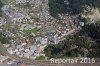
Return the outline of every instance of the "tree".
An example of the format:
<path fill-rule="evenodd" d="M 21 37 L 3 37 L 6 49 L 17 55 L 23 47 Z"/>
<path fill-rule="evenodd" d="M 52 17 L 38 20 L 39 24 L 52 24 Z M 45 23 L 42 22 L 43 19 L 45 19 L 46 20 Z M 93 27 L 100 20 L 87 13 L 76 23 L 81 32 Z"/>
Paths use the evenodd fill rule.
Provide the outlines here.
<path fill-rule="evenodd" d="M 0 1 L 0 16 L 2 16 L 2 10 L 1 9 L 4 4 L 1 2 L 1 0 Z"/>
<path fill-rule="evenodd" d="M 88 44 L 87 39 L 88 38 L 84 37 L 83 38 L 81 35 L 77 34 L 73 37 L 70 36 L 66 38 L 67 39 L 63 41 L 58 44 L 54 45 L 50 45 L 46 47 L 44 51 L 45 51 L 46 56 L 50 57 L 50 58 L 54 57 L 52 58 L 58 58 L 71 57 L 78 57 L 79 55 L 83 56 L 84 54 L 84 50 L 82 49 L 86 48 L 87 50 Z M 80 36 L 81 36 L 80 38 L 79 36 Z"/>
<path fill-rule="evenodd" d="M 9 44 L 10 43 L 9 38 L 9 37 L 4 36 L 6 35 L 2 35 L 4 34 L 0 32 L 0 42 L 3 44 Z"/>
<path fill-rule="evenodd" d="M 61 18 L 57 15 L 62 14 L 68 14 L 77 15 L 84 14 L 91 11 L 91 9 L 98 8 L 100 8 L 100 0 L 49 0 L 49 4 L 48 2 L 49 7 L 49 11 L 51 15 L 52 16 L 56 18 L 56 19 L 60 19 Z M 85 13 L 85 11 L 86 11 L 86 12 Z"/>

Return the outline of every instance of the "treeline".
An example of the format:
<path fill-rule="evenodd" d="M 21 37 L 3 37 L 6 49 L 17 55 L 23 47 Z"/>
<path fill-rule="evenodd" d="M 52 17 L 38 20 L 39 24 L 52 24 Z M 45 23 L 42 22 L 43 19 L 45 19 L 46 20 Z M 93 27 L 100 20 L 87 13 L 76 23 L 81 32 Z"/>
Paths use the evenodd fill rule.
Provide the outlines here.
<path fill-rule="evenodd" d="M 84 13 L 84 10 L 86 12 L 91 11 L 92 8 L 100 8 L 100 0 L 49 0 L 48 6 L 49 4 L 49 10 L 51 15 L 56 18 L 59 18 L 58 14 L 62 14 L 67 13 L 75 15 L 78 15 Z"/>
<path fill-rule="evenodd" d="M 52 58 L 59 58 L 74 57 L 100 57 L 100 48 L 99 50 L 100 46 L 100 24 L 91 24 L 89 25 L 85 25 L 87 26 L 83 27 L 83 30 L 82 30 L 73 36 L 70 36 L 66 38 L 67 39 L 63 41 L 58 44 L 54 45 L 48 45 L 45 49 L 44 51 L 47 57 Z"/>
<path fill-rule="evenodd" d="M 48 2 L 49 7 L 49 11 L 51 15 L 52 16 L 58 19 L 59 19 L 59 18 L 58 14 L 65 13 L 67 13 L 67 6 L 64 2 L 64 0 L 49 0 L 49 4 Z"/>
<path fill-rule="evenodd" d="M 2 16 L 2 12 L 1 8 L 2 8 L 4 4 L 1 2 L 1 0 L 0 1 L 0 16 Z"/>

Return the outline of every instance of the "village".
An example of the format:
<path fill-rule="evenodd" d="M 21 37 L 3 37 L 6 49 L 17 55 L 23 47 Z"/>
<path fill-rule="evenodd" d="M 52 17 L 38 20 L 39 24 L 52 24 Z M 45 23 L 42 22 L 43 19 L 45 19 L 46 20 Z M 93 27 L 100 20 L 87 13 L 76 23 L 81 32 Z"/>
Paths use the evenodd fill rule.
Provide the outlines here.
<path fill-rule="evenodd" d="M 37 57 L 42 56 L 46 57 L 44 53 L 44 48 L 49 44 L 57 44 L 65 38 L 66 36 L 75 32 L 80 28 L 81 30 L 81 26 L 84 26 L 84 22 L 83 24 L 82 21 L 78 27 L 77 24 L 77 20 L 73 18 L 75 17 L 73 16 L 68 15 L 70 14 L 59 15 L 61 18 L 62 24 L 61 22 L 50 15 L 49 11 L 48 7 L 49 8 L 47 4 L 48 4 L 48 0 L 30 0 L 16 0 L 16 4 L 12 5 L 4 5 L 2 9 L 3 13 L 3 17 L 0 17 L 0 31 L 5 30 L 4 35 L 5 35 L 12 38 L 10 40 L 11 44 L 4 46 L 7 48 L 7 52 L 11 55 L 13 55 L 17 56 L 21 58 L 26 58 L 34 60 L 36 60 Z"/>

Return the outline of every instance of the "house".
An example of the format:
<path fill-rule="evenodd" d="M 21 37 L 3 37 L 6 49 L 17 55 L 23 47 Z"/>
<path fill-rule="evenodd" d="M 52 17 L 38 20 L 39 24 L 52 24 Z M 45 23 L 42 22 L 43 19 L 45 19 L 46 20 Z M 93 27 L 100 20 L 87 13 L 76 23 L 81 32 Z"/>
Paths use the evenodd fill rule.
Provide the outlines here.
<path fill-rule="evenodd" d="M 6 22 L 3 20 L 5 19 L 0 17 L 0 26 L 5 24 Z"/>
<path fill-rule="evenodd" d="M 36 43 L 37 42 L 41 44 L 47 44 L 48 40 L 47 38 L 41 37 L 37 37 L 36 39 Z"/>
<path fill-rule="evenodd" d="M 25 48 L 20 48 L 19 51 L 23 51 L 24 49 Z"/>
<path fill-rule="evenodd" d="M 22 48 L 22 45 L 21 44 L 17 44 L 14 46 L 18 49 Z"/>
<path fill-rule="evenodd" d="M 47 44 L 48 40 L 47 38 L 42 38 L 41 44 Z"/>
<path fill-rule="evenodd" d="M 8 56 L 4 56 L 0 55 L 0 63 L 1 63 L 9 58 Z"/>
<path fill-rule="evenodd" d="M 28 43 L 22 43 L 22 46 L 24 46 Z"/>
<path fill-rule="evenodd" d="M 16 52 L 16 55 L 19 55 L 20 53 L 21 52 Z"/>
<path fill-rule="evenodd" d="M 14 63 L 14 61 L 11 61 L 7 62 L 8 65 L 10 65 Z"/>
<path fill-rule="evenodd" d="M 24 50 L 25 52 L 29 52 L 30 51 L 29 48 Z"/>
<path fill-rule="evenodd" d="M 20 54 L 17 56 L 22 57 L 25 55 L 20 53 Z"/>
<path fill-rule="evenodd" d="M 34 45 L 33 45 L 30 47 L 30 51 L 33 52 L 36 50 L 36 46 Z"/>
<path fill-rule="evenodd" d="M 83 22 L 79 22 L 80 26 L 84 26 L 86 24 Z"/>
<path fill-rule="evenodd" d="M 27 2 L 32 1 L 30 0 L 16 0 L 16 4 L 26 3 Z"/>
<path fill-rule="evenodd" d="M 57 33 L 56 36 L 55 34 L 53 38 L 54 44 L 58 44 L 59 42 Z"/>
<path fill-rule="evenodd" d="M 7 50 L 9 54 L 15 54 L 13 53 L 18 52 L 18 49 L 12 48 L 8 48 Z"/>
<path fill-rule="evenodd" d="M 32 45 L 31 47 L 30 45 L 30 48 L 23 50 L 26 52 L 22 54 L 24 54 L 24 57 L 29 58 L 35 51 L 36 50 L 36 46 Z"/>
<path fill-rule="evenodd" d="M 45 47 L 48 45 L 39 45 L 36 47 L 38 47 L 37 51 L 38 49 L 38 52 L 43 52 Z"/>
<path fill-rule="evenodd" d="M 29 25 L 29 24 L 25 26 L 24 29 L 26 29 L 30 30 L 36 28 L 36 25 Z"/>
<path fill-rule="evenodd" d="M 24 52 L 23 57 L 28 58 L 30 57 L 30 54 L 29 53 L 25 53 Z"/>
<path fill-rule="evenodd" d="M 14 10 L 12 6 L 6 5 L 4 7 L 3 5 L 2 12 L 3 10 L 3 15 L 6 19 L 7 22 L 12 22 L 21 21 L 21 19 L 26 18 L 29 16 L 24 12 L 19 12 L 16 10 Z"/>

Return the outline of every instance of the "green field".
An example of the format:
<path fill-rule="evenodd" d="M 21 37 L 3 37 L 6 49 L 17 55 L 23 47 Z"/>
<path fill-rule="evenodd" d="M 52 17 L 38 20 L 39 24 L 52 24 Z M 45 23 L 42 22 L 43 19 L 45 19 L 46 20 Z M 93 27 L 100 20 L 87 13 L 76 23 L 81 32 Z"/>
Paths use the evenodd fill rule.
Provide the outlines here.
<path fill-rule="evenodd" d="M 41 55 L 42 56 L 37 57 L 36 60 L 45 60 L 45 57 Z"/>
<path fill-rule="evenodd" d="M 39 31 L 39 29 L 35 28 L 34 29 L 28 30 L 29 29 L 24 29 L 24 32 L 29 33 L 35 33 Z"/>

